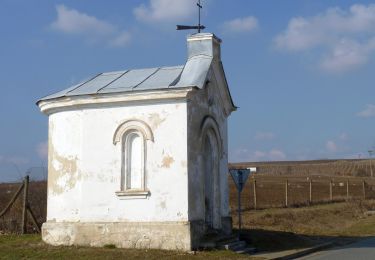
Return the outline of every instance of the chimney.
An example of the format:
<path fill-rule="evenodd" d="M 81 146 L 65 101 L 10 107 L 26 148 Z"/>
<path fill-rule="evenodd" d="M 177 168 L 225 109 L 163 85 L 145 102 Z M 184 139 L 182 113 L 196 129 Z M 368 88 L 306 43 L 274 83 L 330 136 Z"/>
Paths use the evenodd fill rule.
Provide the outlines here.
<path fill-rule="evenodd" d="M 198 33 L 188 36 L 187 40 L 188 54 L 188 59 L 189 59 L 195 56 L 200 55 L 210 56 L 214 58 L 214 59 L 221 60 L 220 48 L 221 40 L 213 34 L 211 33 Z"/>

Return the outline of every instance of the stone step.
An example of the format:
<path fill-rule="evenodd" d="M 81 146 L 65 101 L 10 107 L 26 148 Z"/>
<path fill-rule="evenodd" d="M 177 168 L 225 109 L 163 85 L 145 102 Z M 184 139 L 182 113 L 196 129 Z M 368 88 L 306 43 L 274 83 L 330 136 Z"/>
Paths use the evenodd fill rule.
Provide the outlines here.
<path fill-rule="evenodd" d="M 200 247 L 203 248 L 211 249 L 216 248 L 221 245 L 233 242 L 238 241 L 238 238 L 235 236 L 231 235 L 229 236 L 225 235 L 221 235 L 215 234 L 217 235 L 211 234 L 207 234 L 201 239 L 200 243 Z"/>
<path fill-rule="evenodd" d="M 234 251 L 245 247 L 247 246 L 246 242 L 244 241 L 236 240 L 238 241 L 232 241 L 232 242 L 219 245 L 219 248 L 223 249 L 230 250 Z"/>
<path fill-rule="evenodd" d="M 250 254 L 256 252 L 255 248 L 249 247 L 248 246 L 246 242 L 239 239 L 238 236 L 234 235 L 228 235 L 230 236 L 217 234 L 217 235 L 213 234 L 209 234 L 202 238 L 202 239 L 200 243 L 200 248 L 205 249 L 213 249 L 230 250 L 237 253 L 242 254 Z"/>
<path fill-rule="evenodd" d="M 256 252 L 257 251 L 256 248 L 250 247 L 246 247 L 240 250 L 235 251 L 236 253 L 243 254 L 252 254 Z"/>
<path fill-rule="evenodd" d="M 225 240 L 221 240 L 220 244 L 219 242 L 216 248 L 219 249 L 230 250 L 237 253 L 242 254 L 251 254 L 256 252 L 256 249 L 252 247 L 249 247 L 245 241 L 239 240 L 237 236 L 233 236 L 229 237 Z"/>

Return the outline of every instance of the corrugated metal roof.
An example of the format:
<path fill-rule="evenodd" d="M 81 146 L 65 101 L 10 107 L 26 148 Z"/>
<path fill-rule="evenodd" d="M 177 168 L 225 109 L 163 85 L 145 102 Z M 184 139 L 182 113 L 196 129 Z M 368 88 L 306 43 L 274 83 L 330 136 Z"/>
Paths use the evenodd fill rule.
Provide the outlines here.
<path fill-rule="evenodd" d="M 212 56 L 198 55 L 188 59 L 185 65 L 169 67 L 163 67 L 143 69 L 136 69 L 120 71 L 101 73 L 90 79 L 64 90 L 45 97 L 38 101 L 70 96 L 90 95 L 110 93 L 164 89 L 172 89 L 186 87 L 194 87 L 203 88 L 212 62 Z"/>

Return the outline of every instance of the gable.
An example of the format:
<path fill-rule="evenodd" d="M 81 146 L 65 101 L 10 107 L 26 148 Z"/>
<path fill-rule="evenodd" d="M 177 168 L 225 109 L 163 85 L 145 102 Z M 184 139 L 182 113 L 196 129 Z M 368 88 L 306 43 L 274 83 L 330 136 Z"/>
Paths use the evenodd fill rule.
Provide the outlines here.
<path fill-rule="evenodd" d="M 214 82 L 221 100 L 226 116 L 229 116 L 231 112 L 235 111 L 237 108 L 234 104 L 234 103 L 231 96 L 228 84 L 226 78 L 223 66 L 221 61 L 216 61 L 214 60 L 211 65 L 211 71 L 210 75 L 209 80 Z"/>

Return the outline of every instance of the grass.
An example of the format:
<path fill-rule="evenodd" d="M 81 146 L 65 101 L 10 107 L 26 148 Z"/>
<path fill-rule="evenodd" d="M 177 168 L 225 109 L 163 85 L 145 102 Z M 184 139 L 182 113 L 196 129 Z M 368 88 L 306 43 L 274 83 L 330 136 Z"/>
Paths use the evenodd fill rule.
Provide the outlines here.
<path fill-rule="evenodd" d="M 196 254 L 187 253 L 175 251 L 151 250 L 123 249 L 116 248 L 109 245 L 102 248 L 79 247 L 75 246 L 69 247 L 62 247 L 64 246 L 55 247 L 47 245 L 41 240 L 40 235 L 35 234 L 33 235 L 25 235 L 21 236 L 17 235 L 0 235 L 0 259 L 62 259 L 145 259 L 182 259 L 236 259 L 245 258 L 245 256 L 234 253 L 233 252 L 220 250 L 216 251 L 196 252 Z"/>

